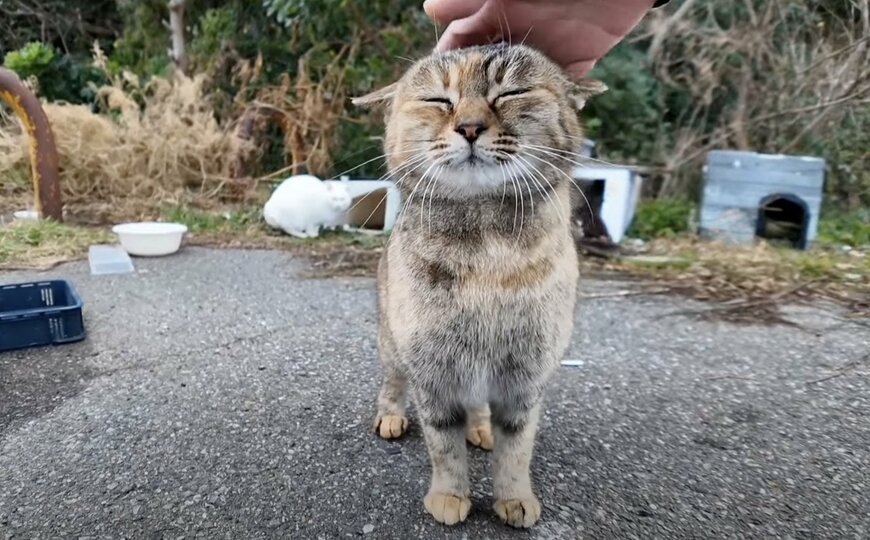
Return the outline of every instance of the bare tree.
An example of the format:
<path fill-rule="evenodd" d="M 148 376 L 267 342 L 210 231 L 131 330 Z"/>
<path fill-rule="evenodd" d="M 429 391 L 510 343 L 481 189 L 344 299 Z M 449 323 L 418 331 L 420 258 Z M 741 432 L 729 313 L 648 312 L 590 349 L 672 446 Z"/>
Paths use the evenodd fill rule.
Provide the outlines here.
<path fill-rule="evenodd" d="M 187 64 L 184 30 L 184 13 L 187 0 L 169 0 L 168 4 L 170 17 L 169 24 L 169 28 L 171 35 L 172 46 L 169 51 L 169 55 L 175 65 L 176 69 L 182 72 L 186 72 Z"/>
<path fill-rule="evenodd" d="M 659 80 L 689 97 L 690 101 L 676 125 L 674 143 L 663 158 L 667 170 L 676 171 L 686 164 L 695 163 L 709 150 L 715 148 L 735 148 L 777 153 L 804 152 L 810 138 L 824 139 L 840 127 L 843 118 L 867 109 L 870 99 L 870 6 L 867 0 L 839 0 L 836 10 L 829 7 L 835 4 L 747 0 L 685 0 L 678 9 L 669 14 L 660 11 L 651 15 L 644 37 L 650 39 L 649 57 Z M 672 196 L 683 191 L 683 180 L 677 175 L 665 179 L 659 195 Z"/>

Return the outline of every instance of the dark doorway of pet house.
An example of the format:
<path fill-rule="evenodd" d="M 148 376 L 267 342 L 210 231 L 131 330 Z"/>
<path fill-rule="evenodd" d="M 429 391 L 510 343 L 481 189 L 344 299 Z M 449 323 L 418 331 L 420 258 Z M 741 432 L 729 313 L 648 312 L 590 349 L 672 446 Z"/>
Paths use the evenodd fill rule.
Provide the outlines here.
<path fill-rule="evenodd" d="M 609 238 L 608 232 L 600 216 L 605 188 L 605 180 L 575 180 L 578 190 L 572 192 L 575 224 L 582 226 L 582 237 L 607 242 Z"/>
<path fill-rule="evenodd" d="M 347 214 L 347 222 L 350 226 L 360 229 L 384 230 L 387 219 L 387 196 L 388 194 L 386 189 L 378 189 L 353 198 L 350 209 Z"/>
<path fill-rule="evenodd" d="M 778 193 L 767 196 L 760 200 L 756 229 L 756 236 L 775 242 L 782 242 L 798 249 L 806 249 L 808 242 L 808 231 L 810 216 L 807 204 L 800 198 L 792 194 L 784 194 Z"/>

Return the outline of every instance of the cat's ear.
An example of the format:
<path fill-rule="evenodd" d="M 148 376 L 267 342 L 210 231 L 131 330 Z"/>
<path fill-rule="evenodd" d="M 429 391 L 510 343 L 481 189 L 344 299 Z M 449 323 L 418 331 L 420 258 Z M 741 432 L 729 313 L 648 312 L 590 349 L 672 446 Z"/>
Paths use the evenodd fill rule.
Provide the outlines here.
<path fill-rule="evenodd" d="M 369 107 L 380 104 L 389 103 L 393 99 L 396 89 L 396 83 L 394 83 L 363 96 L 352 98 L 351 101 L 355 106 L 365 107 Z"/>
<path fill-rule="evenodd" d="M 591 97 L 605 92 L 608 88 L 604 83 L 595 79 L 587 78 L 574 79 L 570 93 L 570 97 L 574 102 L 577 110 L 583 109 L 587 100 Z"/>

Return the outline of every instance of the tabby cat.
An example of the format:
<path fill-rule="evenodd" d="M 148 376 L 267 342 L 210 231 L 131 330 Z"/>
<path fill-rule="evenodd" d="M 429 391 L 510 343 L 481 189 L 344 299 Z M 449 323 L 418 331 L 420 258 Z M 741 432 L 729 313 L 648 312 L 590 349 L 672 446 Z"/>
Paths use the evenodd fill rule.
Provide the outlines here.
<path fill-rule="evenodd" d="M 471 508 L 466 443 L 493 450 L 495 511 L 509 526 L 530 527 L 540 518 L 541 506 L 532 489 L 529 466 L 545 385 L 567 347 L 572 332 L 578 269 L 572 234 L 568 156 L 580 146 L 581 130 L 577 112 L 588 97 L 605 89 L 598 81 L 572 81 L 544 55 L 526 46 L 498 44 L 434 54 L 415 63 L 397 83 L 353 101 L 358 105 L 387 104 L 385 149 L 392 178 L 399 184 L 405 205 L 380 262 L 378 274 L 379 312 L 378 342 L 383 374 L 374 428 L 382 438 L 397 438 L 407 431 L 406 395 L 415 403 L 430 456 L 433 476 L 423 505 L 439 523 L 454 524 L 465 520 Z"/>

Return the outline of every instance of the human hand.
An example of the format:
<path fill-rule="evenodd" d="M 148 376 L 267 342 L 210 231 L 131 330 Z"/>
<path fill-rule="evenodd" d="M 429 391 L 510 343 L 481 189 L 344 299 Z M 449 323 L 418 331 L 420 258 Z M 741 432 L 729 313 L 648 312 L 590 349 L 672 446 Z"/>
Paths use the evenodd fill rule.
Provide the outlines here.
<path fill-rule="evenodd" d="M 654 0 L 424 0 L 424 10 L 433 20 L 447 27 L 436 48 L 440 51 L 503 40 L 515 43 L 523 42 L 540 50 L 573 75 L 584 76 L 597 61 L 627 35 L 653 5 Z"/>

